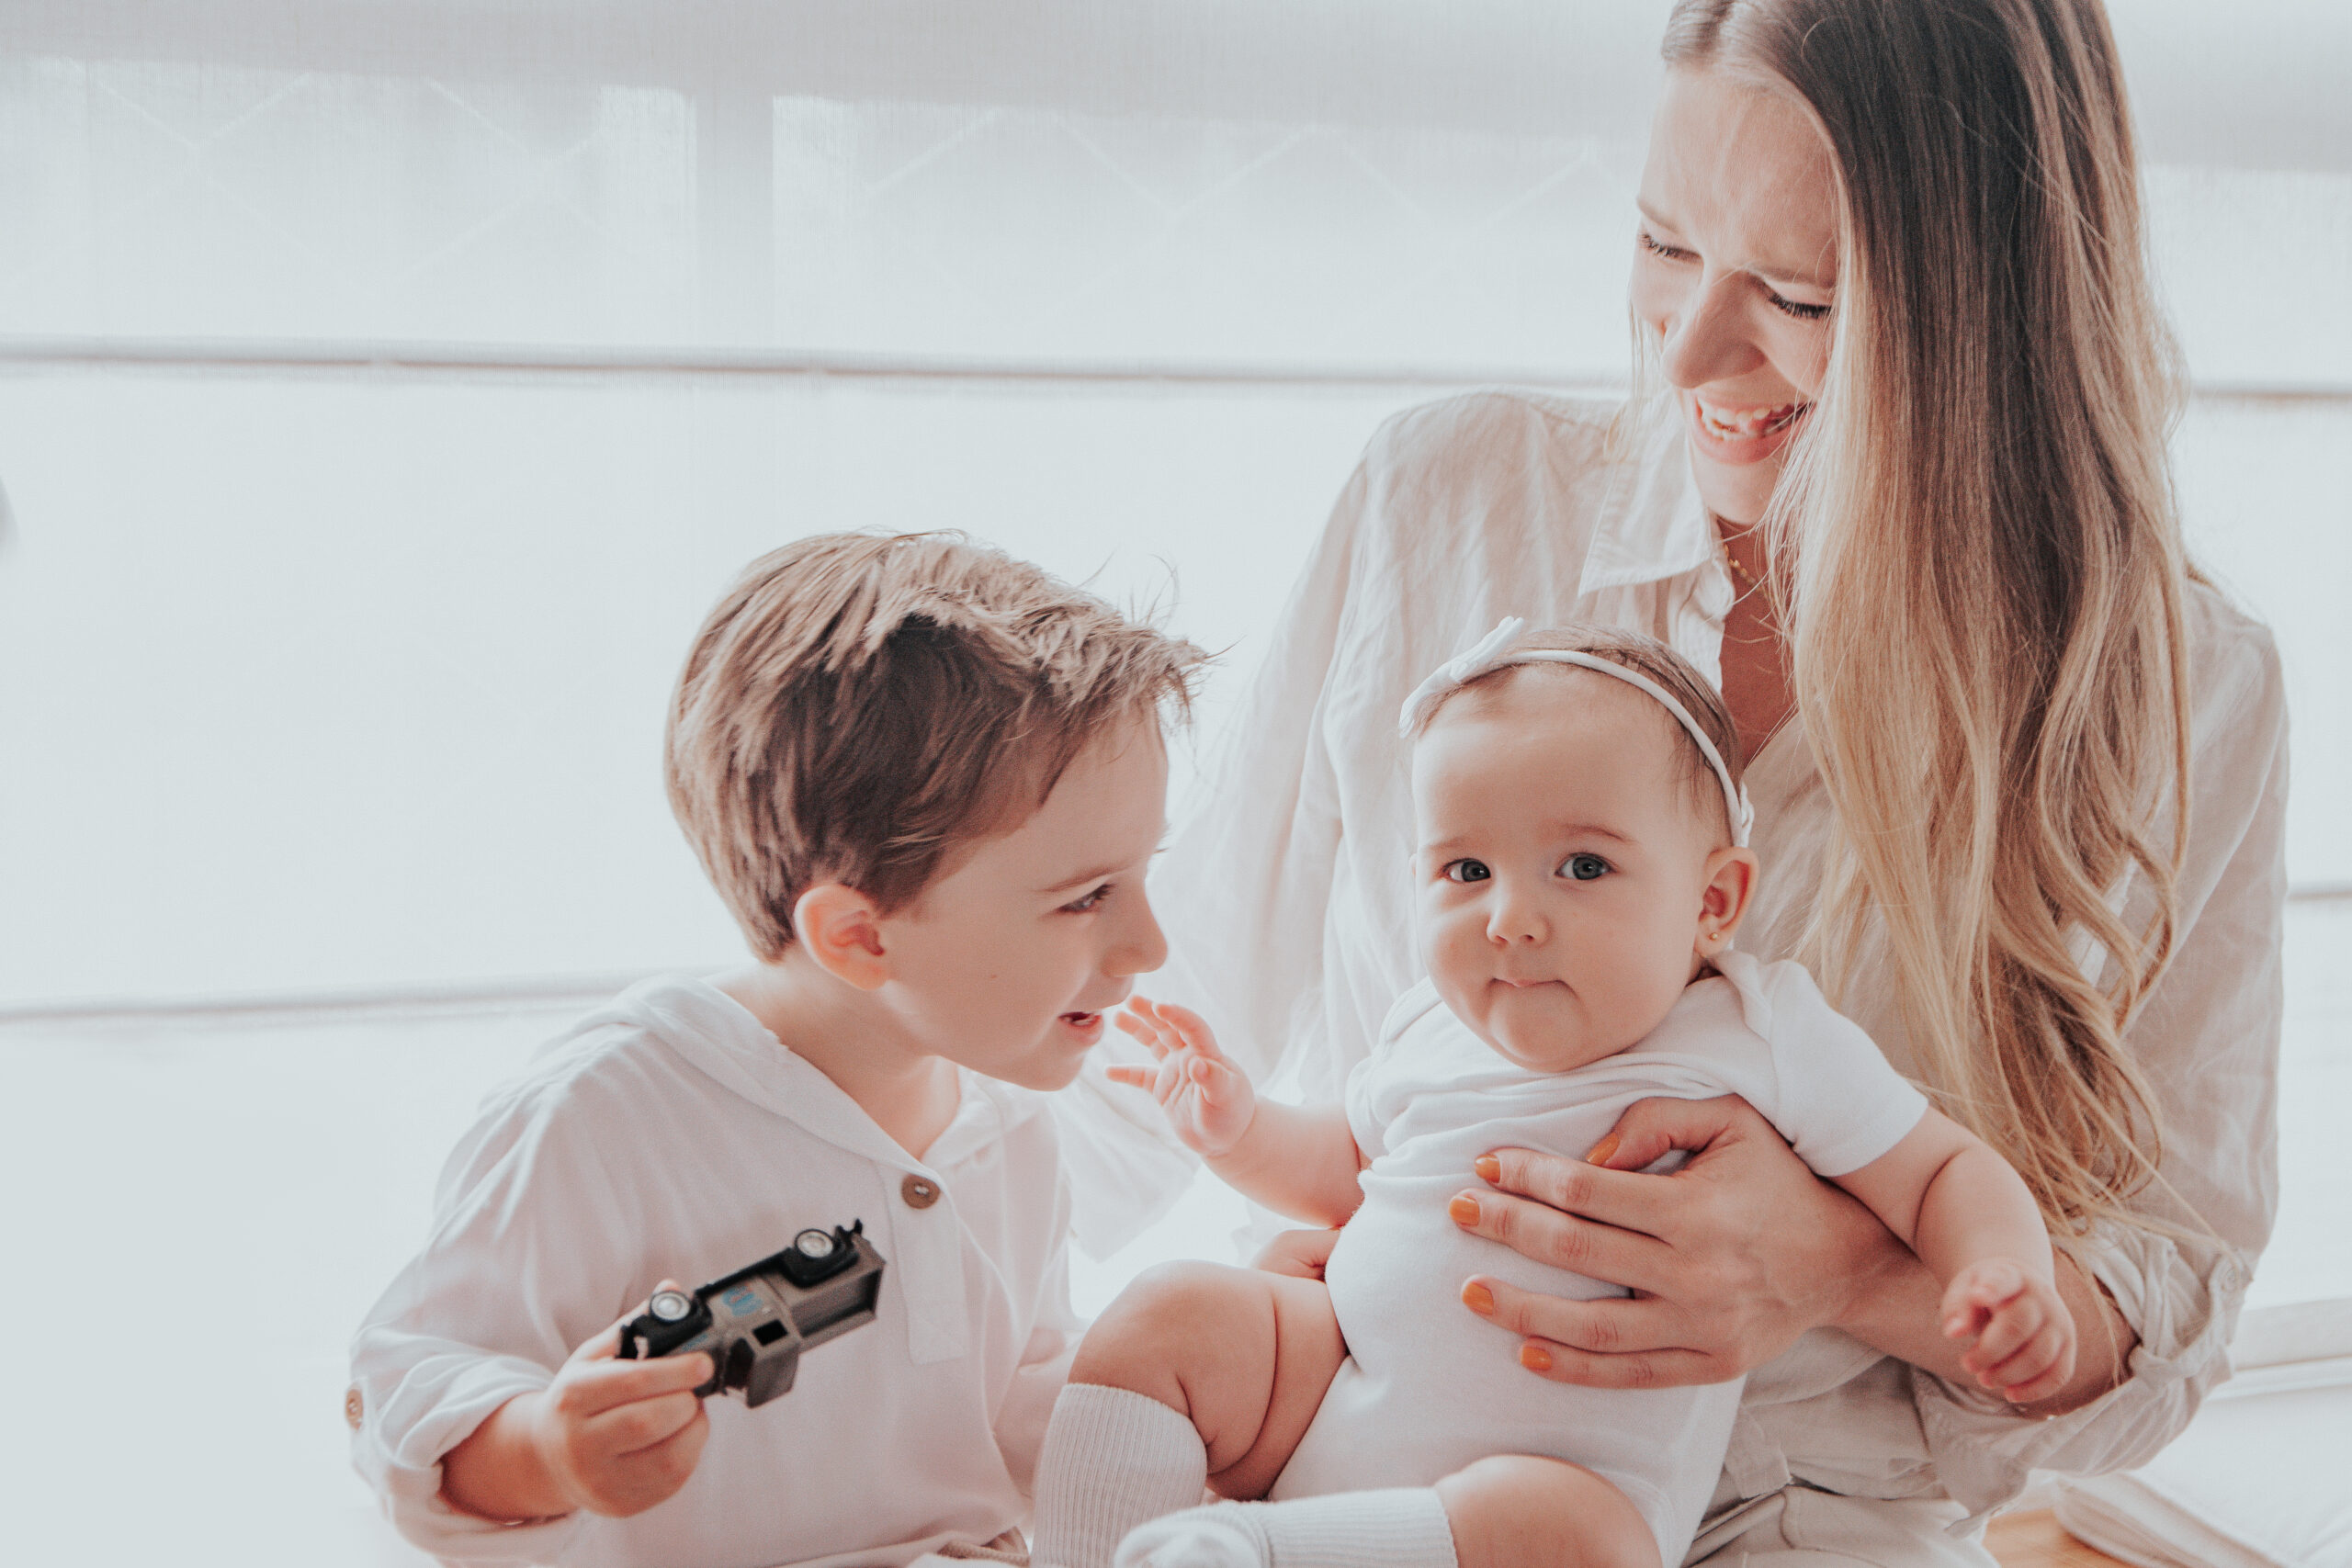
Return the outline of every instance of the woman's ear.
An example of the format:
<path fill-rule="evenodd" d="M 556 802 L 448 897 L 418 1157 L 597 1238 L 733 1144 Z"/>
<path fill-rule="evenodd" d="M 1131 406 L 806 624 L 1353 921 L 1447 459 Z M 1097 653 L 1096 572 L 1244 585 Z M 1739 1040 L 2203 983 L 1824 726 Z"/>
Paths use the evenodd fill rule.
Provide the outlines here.
<path fill-rule="evenodd" d="M 1705 865 L 1706 880 L 1702 891 L 1695 951 L 1699 958 L 1710 958 L 1728 947 L 1751 904 L 1760 872 L 1758 858 L 1749 849 L 1726 846 L 1712 852 Z"/>
<path fill-rule="evenodd" d="M 881 912 L 869 896 L 838 883 L 824 883 L 805 890 L 793 906 L 794 936 L 811 959 L 828 974 L 865 992 L 879 989 L 890 976 L 890 964 L 881 937 Z"/>

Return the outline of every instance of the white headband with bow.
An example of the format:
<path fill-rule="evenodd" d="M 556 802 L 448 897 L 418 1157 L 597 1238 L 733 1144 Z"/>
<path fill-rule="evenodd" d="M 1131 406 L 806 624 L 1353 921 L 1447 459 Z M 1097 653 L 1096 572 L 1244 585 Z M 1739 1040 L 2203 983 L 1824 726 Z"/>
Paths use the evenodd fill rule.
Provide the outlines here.
<path fill-rule="evenodd" d="M 1596 671 L 1638 688 L 1665 706 L 1690 737 L 1715 774 L 1723 791 L 1735 846 L 1747 847 L 1753 824 L 1753 812 L 1744 789 L 1735 784 L 1718 750 L 1689 711 L 1668 692 L 1639 672 L 1599 656 L 1577 651 L 1513 646 L 1527 628 L 1521 617 L 1506 617 L 1477 644 L 1434 671 L 1407 699 L 1400 716 L 1400 733 L 1409 739 L 1424 711 L 1447 694 L 1481 676 L 1506 666 L 1539 662 L 1567 664 Z"/>

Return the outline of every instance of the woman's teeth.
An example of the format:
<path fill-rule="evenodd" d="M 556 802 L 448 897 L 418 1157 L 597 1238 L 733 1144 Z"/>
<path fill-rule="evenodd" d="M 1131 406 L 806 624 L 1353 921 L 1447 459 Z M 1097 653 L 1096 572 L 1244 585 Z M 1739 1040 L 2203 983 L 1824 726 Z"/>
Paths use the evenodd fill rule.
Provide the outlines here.
<path fill-rule="evenodd" d="M 1777 432 L 1791 423 L 1808 406 L 1799 400 L 1770 407 L 1752 408 L 1720 408 L 1694 399 L 1702 426 L 1712 434 L 1726 440 L 1752 439 Z"/>

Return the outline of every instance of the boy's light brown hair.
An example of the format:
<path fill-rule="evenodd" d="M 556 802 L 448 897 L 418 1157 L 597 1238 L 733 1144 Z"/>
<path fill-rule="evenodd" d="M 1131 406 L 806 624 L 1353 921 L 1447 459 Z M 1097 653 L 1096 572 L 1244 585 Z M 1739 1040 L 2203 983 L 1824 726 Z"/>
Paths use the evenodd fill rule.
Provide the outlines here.
<path fill-rule="evenodd" d="M 915 898 L 954 845 L 1012 829 L 1035 809 L 1086 745 L 1126 719 L 1188 708 L 1203 651 L 995 548 L 950 532 L 893 536 L 843 533 L 806 538 L 756 559 L 710 615 L 695 639 L 673 700 L 665 740 L 666 787 L 676 818 L 758 958 L 776 962 L 793 942 L 792 910 L 808 887 L 835 881 L 869 895 L 888 912 Z"/>

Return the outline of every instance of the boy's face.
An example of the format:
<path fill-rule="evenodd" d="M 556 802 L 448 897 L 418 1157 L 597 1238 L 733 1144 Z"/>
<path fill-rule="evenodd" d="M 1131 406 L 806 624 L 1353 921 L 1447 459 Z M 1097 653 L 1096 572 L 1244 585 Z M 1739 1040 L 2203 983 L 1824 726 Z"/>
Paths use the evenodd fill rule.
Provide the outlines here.
<path fill-rule="evenodd" d="M 1642 692 L 1597 673 L 1529 668 L 1451 700 L 1414 748 L 1417 910 L 1426 964 L 1442 998 L 1481 1039 L 1513 1062 L 1540 1071 L 1566 1070 L 1632 1046 L 1660 1022 L 1694 974 L 1710 855 L 1723 835 L 1694 808 L 1675 752 L 1680 734 L 1672 716 Z"/>
<path fill-rule="evenodd" d="M 1105 1013 L 1128 996 L 1133 976 L 1159 968 L 1168 946 L 1145 897 L 1145 873 L 1163 834 L 1167 761 L 1156 715 L 1146 713 L 1108 731 L 1070 763 L 1040 808 L 1011 831 L 970 845 L 909 905 L 880 921 L 883 943 L 894 959 L 882 997 L 928 1050 L 989 1077 L 1043 1090 L 1062 1088 L 1076 1077 L 1085 1052 L 1102 1038 Z"/>

